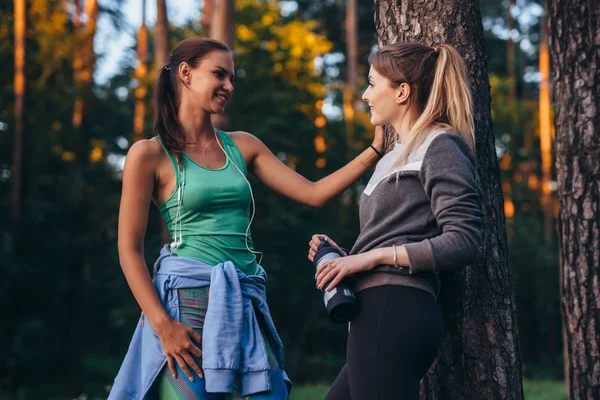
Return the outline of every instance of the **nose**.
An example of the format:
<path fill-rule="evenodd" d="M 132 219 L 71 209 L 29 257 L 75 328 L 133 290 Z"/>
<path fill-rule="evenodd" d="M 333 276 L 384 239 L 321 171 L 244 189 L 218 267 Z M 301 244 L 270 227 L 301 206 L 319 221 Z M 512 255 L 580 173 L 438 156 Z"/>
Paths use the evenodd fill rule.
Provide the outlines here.
<path fill-rule="evenodd" d="M 369 90 L 369 88 L 368 88 L 363 92 L 362 96 L 362 100 L 366 102 L 368 102 L 368 99 L 367 94 Z"/>
<path fill-rule="evenodd" d="M 234 87 L 232 82 L 228 80 L 224 85 L 224 90 L 226 90 L 229 94 L 233 93 L 234 89 Z"/>

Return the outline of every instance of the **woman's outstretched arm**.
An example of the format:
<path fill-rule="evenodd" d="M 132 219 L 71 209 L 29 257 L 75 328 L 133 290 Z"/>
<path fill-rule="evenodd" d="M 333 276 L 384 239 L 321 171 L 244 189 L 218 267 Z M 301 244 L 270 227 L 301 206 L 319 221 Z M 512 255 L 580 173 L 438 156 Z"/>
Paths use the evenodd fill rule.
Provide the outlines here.
<path fill-rule="evenodd" d="M 252 135 L 244 132 L 233 133 L 232 136 L 244 154 L 250 171 L 268 187 L 285 196 L 304 204 L 317 207 L 321 207 L 328 201 L 345 190 L 377 162 L 380 158 L 377 152 L 383 155 L 384 130 L 382 126 L 377 126 L 375 130 L 375 137 L 372 145 L 377 151 L 368 147 L 345 166 L 316 182 L 311 181 L 305 178 L 279 160 L 259 139 Z"/>

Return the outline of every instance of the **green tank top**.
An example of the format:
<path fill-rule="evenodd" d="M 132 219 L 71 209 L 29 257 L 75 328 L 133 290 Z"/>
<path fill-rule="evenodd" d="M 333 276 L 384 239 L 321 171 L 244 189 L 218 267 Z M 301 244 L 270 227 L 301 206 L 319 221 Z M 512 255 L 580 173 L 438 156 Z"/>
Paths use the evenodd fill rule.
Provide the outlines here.
<path fill-rule="evenodd" d="M 244 178 L 247 177 L 247 170 L 244 159 L 234 141 L 225 132 L 217 131 L 222 140 L 224 148 L 228 156 L 222 168 L 214 170 L 203 167 L 184 154 L 184 168 L 182 172 L 178 167 L 176 158 L 163 146 L 176 171 L 176 184 L 174 192 L 158 207 L 166 221 L 173 240 L 179 240 L 180 225 L 177 218 L 178 200 L 178 190 L 180 183 L 184 181 L 182 200 L 180 211 L 182 244 L 171 250 L 175 255 L 196 259 L 212 265 L 230 261 L 246 274 L 255 274 L 257 270 L 256 256 L 246 247 L 246 234 L 248 226 L 251 203 L 251 197 L 249 185 Z M 253 242 L 248 231 L 247 246 L 253 250 Z M 243 173 L 245 177 L 231 163 L 232 161 Z"/>

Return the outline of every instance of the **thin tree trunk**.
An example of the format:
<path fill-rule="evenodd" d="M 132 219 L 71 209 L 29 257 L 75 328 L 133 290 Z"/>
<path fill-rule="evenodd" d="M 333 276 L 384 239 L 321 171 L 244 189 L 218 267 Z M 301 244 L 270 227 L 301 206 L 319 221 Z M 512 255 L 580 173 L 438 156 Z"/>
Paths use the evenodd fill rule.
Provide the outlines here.
<path fill-rule="evenodd" d="M 85 325 L 86 295 L 86 288 L 91 278 L 91 266 L 88 257 L 87 247 L 82 230 L 87 226 L 87 216 L 89 212 L 89 193 L 84 188 L 81 200 L 70 213 L 72 230 L 70 240 L 68 286 L 66 298 L 67 310 L 65 325 L 65 342 L 68 349 L 65 353 L 66 363 L 64 394 L 71 398 L 81 395 L 84 390 L 83 362 L 85 353 L 86 335 Z M 89 124 L 90 101 L 96 60 L 94 45 L 99 8 L 97 0 L 86 0 L 85 5 L 86 23 L 82 24 L 80 0 L 75 0 L 74 26 L 80 41 L 74 60 L 74 81 L 76 89 L 76 97 L 74 105 L 73 122 L 76 158 L 72 166 L 75 176 L 85 182 L 89 164 L 90 145 Z"/>
<path fill-rule="evenodd" d="M 15 129 L 12 176 L 13 181 L 12 204 L 12 214 L 15 222 L 21 218 L 22 212 L 22 200 L 23 184 L 22 180 L 23 154 L 23 132 L 24 112 L 25 90 L 25 59 L 26 11 L 26 0 L 14 0 L 14 24 L 15 48 L 14 59 L 15 75 L 14 79 L 15 109 L 14 113 Z"/>
<path fill-rule="evenodd" d="M 169 53 L 170 49 L 169 38 L 169 25 L 166 4 L 166 0 L 157 0 L 157 18 L 154 33 L 155 57 L 155 67 L 157 71 L 165 66 L 169 61 Z"/>
<path fill-rule="evenodd" d="M 422 399 L 500 399 L 522 399 L 521 365 L 518 342 L 517 324 L 503 211 L 503 200 L 491 122 L 490 97 L 482 23 L 477 0 L 410 0 L 402 2 L 375 0 L 375 23 L 380 43 L 405 42 L 419 42 L 430 45 L 449 43 L 455 46 L 464 58 L 468 69 L 474 101 L 478 170 L 481 183 L 481 194 L 483 241 L 478 260 L 475 264 L 458 271 L 442 274 L 442 291 L 440 299 L 445 318 L 446 334 L 436 362 L 422 383 Z"/>
<path fill-rule="evenodd" d="M 539 101 L 540 111 L 540 147 L 542 162 L 542 207 L 544 214 L 544 237 L 546 246 L 549 248 L 552 241 L 553 226 L 551 188 L 551 167 L 552 161 L 551 146 L 552 142 L 551 131 L 552 127 L 550 101 L 549 74 L 548 35 L 547 32 L 547 17 L 543 16 L 541 24 L 541 35 L 539 59 L 539 68 L 541 76 Z"/>
<path fill-rule="evenodd" d="M 98 4 L 97 0 L 87 0 L 85 4 L 85 11 L 87 18 L 87 23 L 82 26 L 81 21 L 80 13 L 76 12 L 75 26 L 81 37 L 81 46 L 75 55 L 74 68 L 75 85 L 77 90 L 77 96 L 75 101 L 73 117 L 73 125 L 75 129 L 79 129 L 82 124 L 84 116 L 86 104 L 85 99 L 90 93 L 93 78 L 95 63 L 95 55 L 93 47 L 97 24 L 98 10 Z M 81 10 L 79 1 L 76 0 L 76 9 Z"/>
<path fill-rule="evenodd" d="M 571 1 L 549 0 L 549 43 L 553 88 L 554 119 L 556 130 L 556 163 L 560 211 L 558 224 L 561 244 L 561 308 L 565 333 L 566 374 L 569 384 L 569 398 L 574 399 L 600 399 L 600 182 L 600 74 L 600 14 L 597 3 L 591 0 Z"/>
<path fill-rule="evenodd" d="M 511 100 L 514 100 L 515 96 L 516 81 L 515 62 L 515 44 L 512 38 L 512 32 L 514 28 L 514 20 L 511 13 L 511 8 L 515 5 L 515 0 L 508 0 L 506 15 L 506 19 L 507 27 L 511 35 L 508 39 L 506 43 L 506 57 L 507 75 L 511 81 L 510 93 L 509 94 Z"/>
<path fill-rule="evenodd" d="M 210 23 L 210 37 L 226 44 L 233 50 L 234 40 L 234 20 L 235 4 L 234 0 L 212 0 L 212 17 Z M 220 129 L 228 129 L 230 124 L 230 119 L 227 110 L 225 113 L 212 116 L 212 121 L 215 126 Z"/>
<path fill-rule="evenodd" d="M 354 117 L 355 113 L 354 106 L 355 93 L 356 89 L 357 51 L 358 42 L 357 31 L 357 0 L 347 0 L 346 5 L 346 19 L 345 24 L 346 30 L 345 34 L 346 44 L 346 82 L 343 97 L 343 108 L 346 132 L 346 140 L 348 148 L 348 152 L 347 156 L 349 157 L 353 150 L 354 136 Z"/>
<path fill-rule="evenodd" d="M 157 19 L 154 31 L 155 57 L 155 69 L 158 71 L 169 63 L 169 27 L 167 10 L 166 5 L 166 0 L 157 0 Z M 161 225 L 161 235 L 164 243 L 169 243 L 171 239 L 167 224 L 162 216 L 160 217 Z"/>
<path fill-rule="evenodd" d="M 144 123 L 146 115 L 145 100 L 147 92 L 147 88 L 146 83 L 148 68 L 147 60 L 148 56 L 148 30 L 145 21 L 146 0 L 142 0 L 142 22 L 137 33 L 137 66 L 135 72 L 135 77 L 137 82 L 137 86 L 135 90 L 134 123 L 134 141 L 137 141 L 143 138 L 144 127 Z"/>
<path fill-rule="evenodd" d="M 204 32 L 209 32 L 212 15 L 213 4 L 213 0 L 204 0 L 203 2 L 202 13 L 202 17 L 200 22 L 203 28 L 203 34 L 207 34 Z"/>

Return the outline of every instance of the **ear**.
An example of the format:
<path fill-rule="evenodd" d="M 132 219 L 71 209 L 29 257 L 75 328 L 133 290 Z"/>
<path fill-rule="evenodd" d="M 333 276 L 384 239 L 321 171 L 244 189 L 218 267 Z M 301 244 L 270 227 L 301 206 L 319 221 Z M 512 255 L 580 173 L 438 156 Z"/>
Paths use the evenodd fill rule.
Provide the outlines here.
<path fill-rule="evenodd" d="M 396 90 L 396 100 L 397 104 L 404 104 L 408 102 L 410 98 L 411 94 L 411 86 L 407 83 L 404 82 L 400 84 Z"/>
<path fill-rule="evenodd" d="M 179 76 L 182 82 L 189 85 L 190 84 L 191 76 L 191 67 L 187 62 L 183 62 L 179 64 L 178 72 Z"/>

